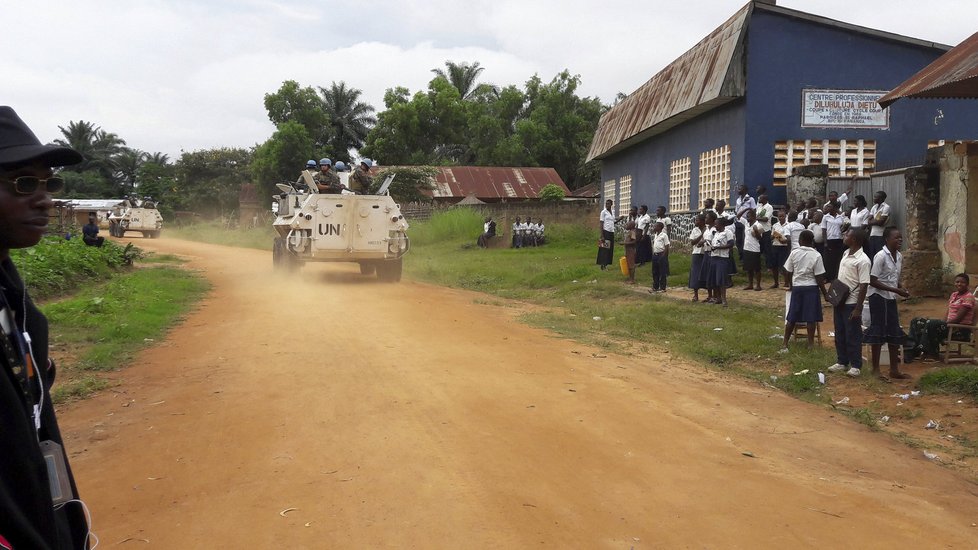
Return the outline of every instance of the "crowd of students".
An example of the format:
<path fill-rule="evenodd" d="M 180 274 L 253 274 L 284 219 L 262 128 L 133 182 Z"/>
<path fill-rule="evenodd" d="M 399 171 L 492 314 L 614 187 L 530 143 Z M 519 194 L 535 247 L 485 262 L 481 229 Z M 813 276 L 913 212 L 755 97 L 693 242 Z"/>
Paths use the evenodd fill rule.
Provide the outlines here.
<path fill-rule="evenodd" d="M 700 302 L 700 291 L 707 291 L 703 302 L 727 306 L 727 291 L 738 268 L 736 256 L 748 280 L 744 290 L 763 291 L 762 276 L 765 267 L 772 279 L 769 289 L 784 287 L 789 293 L 781 352 L 785 352 L 797 325 L 806 325 L 808 345 L 813 347 L 816 323 L 823 321 L 823 299 L 831 304 L 837 360 L 828 371 L 858 377 L 862 371 L 862 344 L 870 344 L 873 374 L 880 375 L 881 349 L 886 344 L 889 352 L 889 378 L 908 378 L 899 370 L 901 351 L 908 338 L 900 325 L 897 300 L 911 295 L 902 285 L 902 234 L 897 227 L 889 225 L 890 208 L 884 191 L 875 192 L 871 208 L 863 195 L 853 196 L 852 207 L 848 207 L 852 186 L 844 193 L 829 192 L 824 203 L 811 197 L 790 208 L 775 209 L 769 202 L 762 185 L 754 199 L 741 184 L 733 209 L 728 211 L 724 200 L 705 199 L 703 210 L 694 217 L 694 226 L 688 237 L 692 256 L 688 284 L 695 302 Z M 624 247 L 630 282 L 634 284 L 636 267 L 652 262 L 652 293 L 665 292 L 669 266 L 671 220 L 661 206 L 653 219 L 646 206 L 632 208 L 628 216 L 615 218 L 610 199 L 600 218 L 602 237 L 599 242 L 598 263 L 604 270 L 613 256 L 614 223 L 625 224 Z M 965 274 L 956 277 L 957 293 L 950 298 L 957 309 L 947 315 L 950 322 L 973 319 L 974 299 L 966 290 L 969 282 Z M 927 320 L 919 320 L 919 347 L 931 353 L 944 321 L 932 319 L 928 333 Z M 869 327 L 863 327 L 863 310 L 868 303 Z"/>
<path fill-rule="evenodd" d="M 520 217 L 516 217 L 512 227 L 512 248 L 521 248 L 527 246 L 538 246 L 544 243 L 545 235 L 545 225 L 542 219 L 535 222 L 529 217 L 522 221 Z"/>

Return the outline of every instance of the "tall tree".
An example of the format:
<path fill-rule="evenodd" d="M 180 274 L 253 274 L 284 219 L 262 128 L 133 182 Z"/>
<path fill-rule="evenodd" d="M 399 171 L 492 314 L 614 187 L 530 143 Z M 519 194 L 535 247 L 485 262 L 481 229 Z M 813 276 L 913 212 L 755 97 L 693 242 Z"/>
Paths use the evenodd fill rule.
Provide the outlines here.
<path fill-rule="evenodd" d="M 253 179 L 265 193 L 272 194 L 276 192 L 274 184 L 282 181 L 294 182 L 305 165 L 313 148 L 313 141 L 305 127 L 297 122 L 290 121 L 281 124 L 269 140 L 257 147 L 255 151 L 251 169 Z"/>
<path fill-rule="evenodd" d="M 201 213 L 216 215 L 226 215 L 238 207 L 238 195 L 241 185 L 251 181 L 251 165 L 253 152 L 247 149 L 237 148 L 221 148 L 187 152 L 183 152 L 175 167 L 177 175 L 175 193 L 180 196 L 181 207 Z"/>
<path fill-rule="evenodd" d="M 350 163 L 351 157 L 349 151 L 353 149 L 359 149 L 363 146 L 370 129 L 376 124 L 377 120 L 373 115 L 375 111 L 374 107 L 360 100 L 361 90 L 349 87 L 342 80 L 338 83 L 334 81 L 329 88 L 320 87 L 323 109 L 331 127 L 332 135 L 329 140 L 333 155 L 339 159 Z"/>
<path fill-rule="evenodd" d="M 455 87 L 463 100 L 468 100 L 473 98 L 477 93 L 481 93 L 496 91 L 494 86 L 486 84 L 477 84 L 478 79 L 480 74 L 484 69 L 479 62 L 474 62 L 470 64 L 465 62 L 460 63 L 456 63 L 452 61 L 446 61 L 445 64 L 446 69 L 435 68 L 430 71 L 445 79 Z"/>
<path fill-rule="evenodd" d="M 323 100 L 312 87 L 301 87 L 296 81 L 290 80 L 284 82 L 277 92 L 264 95 L 264 104 L 270 120 L 277 126 L 291 121 L 302 125 L 313 140 L 315 149 L 322 150 L 331 146 L 332 130 L 330 119 L 325 110 Z M 337 152 L 333 151 L 324 152 L 328 154 Z"/>
<path fill-rule="evenodd" d="M 130 193 L 134 191 L 136 186 L 138 173 L 140 169 L 146 160 L 147 154 L 137 149 L 125 148 L 115 156 L 115 179 L 119 184 L 124 193 Z"/>

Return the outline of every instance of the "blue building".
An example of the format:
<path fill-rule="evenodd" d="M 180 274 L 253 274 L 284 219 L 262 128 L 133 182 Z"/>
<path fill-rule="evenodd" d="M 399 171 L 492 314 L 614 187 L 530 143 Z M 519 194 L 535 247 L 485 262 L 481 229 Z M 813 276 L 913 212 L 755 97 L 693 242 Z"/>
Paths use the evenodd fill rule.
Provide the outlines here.
<path fill-rule="evenodd" d="M 747 4 L 718 28 L 602 116 L 587 158 L 602 160 L 602 197 L 615 199 L 618 211 L 624 213 L 632 204 L 665 205 L 673 212 L 699 209 L 706 198 L 734 198 L 737 185 L 745 183 L 752 194 L 757 185 L 766 185 L 771 203 L 786 203 L 785 180 L 798 166 L 827 163 L 830 177 L 866 176 L 875 171 L 923 161 L 927 148 L 941 140 L 978 138 L 978 104 L 964 100 L 902 101 L 883 111 L 875 100 L 948 50 L 948 46 L 862 27 L 778 6 L 773 1 L 755 1 Z"/>

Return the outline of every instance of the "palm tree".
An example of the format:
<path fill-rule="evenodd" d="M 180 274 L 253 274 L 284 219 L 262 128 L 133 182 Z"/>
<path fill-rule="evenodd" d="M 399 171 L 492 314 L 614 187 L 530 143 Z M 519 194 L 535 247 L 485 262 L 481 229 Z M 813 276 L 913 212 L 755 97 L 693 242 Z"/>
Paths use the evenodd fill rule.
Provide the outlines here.
<path fill-rule="evenodd" d="M 151 154 L 146 153 L 145 162 L 148 163 L 156 164 L 160 166 L 167 166 L 169 163 L 169 159 L 168 155 L 160 152 L 156 152 Z"/>
<path fill-rule="evenodd" d="M 445 61 L 446 71 L 438 68 L 430 70 L 437 75 L 446 79 L 458 90 L 460 95 L 463 100 L 473 99 L 478 94 L 482 92 L 487 92 L 498 94 L 498 88 L 493 85 L 476 83 L 480 74 L 484 69 L 479 62 L 467 63 L 455 63 L 451 61 Z"/>
<path fill-rule="evenodd" d="M 140 167 L 147 161 L 147 153 L 134 149 L 124 148 L 114 157 L 114 162 L 116 171 L 114 180 L 123 188 L 123 192 L 130 192 L 134 190 Z"/>
<path fill-rule="evenodd" d="M 336 157 L 349 162 L 350 158 L 350 149 L 358 149 L 362 147 L 369 131 L 376 123 L 376 119 L 373 115 L 375 109 L 370 105 L 359 100 L 362 90 L 348 87 L 342 80 L 338 84 L 334 81 L 329 88 L 318 87 L 323 103 L 323 110 L 329 119 L 329 123 L 333 130 L 333 135 L 329 141 L 333 153 Z"/>

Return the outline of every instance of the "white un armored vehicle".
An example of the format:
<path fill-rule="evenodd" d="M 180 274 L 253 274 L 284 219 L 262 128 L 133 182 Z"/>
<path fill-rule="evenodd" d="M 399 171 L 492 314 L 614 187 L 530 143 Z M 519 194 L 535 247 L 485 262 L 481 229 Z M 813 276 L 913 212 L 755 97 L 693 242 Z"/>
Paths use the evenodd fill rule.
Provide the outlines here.
<path fill-rule="evenodd" d="M 273 243 L 273 264 L 275 268 L 290 271 L 298 269 L 306 262 L 357 262 L 363 275 L 376 274 L 381 281 L 400 281 L 402 270 L 402 258 L 409 248 L 409 242 L 406 232 L 408 225 L 399 208 L 387 191 L 393 176 L 388 176 L 376 194 L 358 195 L 345 191 L 341 194 L 320 194 L 308 171 L 297 184 L 277 183 L 281 193 L 274 196 L 277 206 L 277 216 L 272 225 L 278 234 Z"/>
<path fill-rule="evenodd" d="M 113 209 L 108 218 L 109 222 L 109 234 L 115 237 L 124 237 L 127 231 L 141 232 L 144 238 L 158 238 L 162 232 L 163 224 L 163 219 L 154 201 L 148 197 L 143 199 L 127 199 Z"/>

